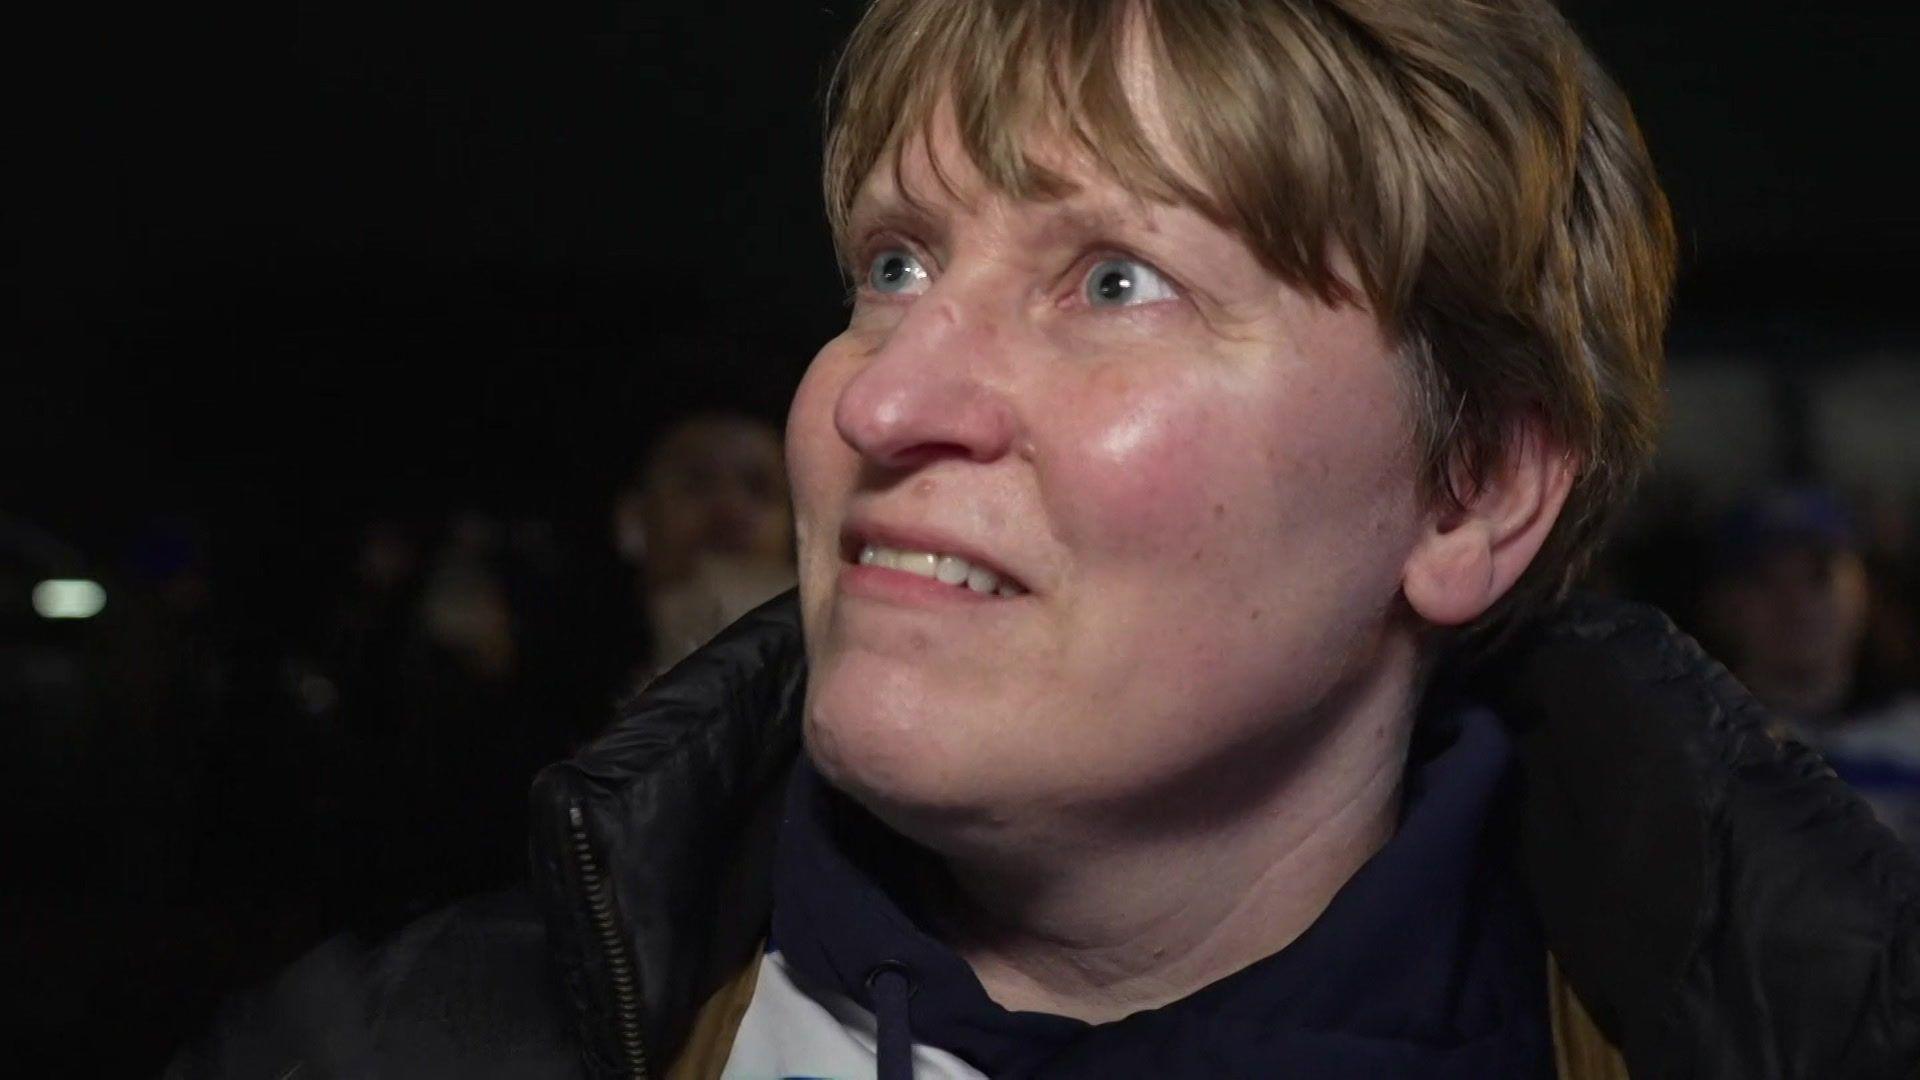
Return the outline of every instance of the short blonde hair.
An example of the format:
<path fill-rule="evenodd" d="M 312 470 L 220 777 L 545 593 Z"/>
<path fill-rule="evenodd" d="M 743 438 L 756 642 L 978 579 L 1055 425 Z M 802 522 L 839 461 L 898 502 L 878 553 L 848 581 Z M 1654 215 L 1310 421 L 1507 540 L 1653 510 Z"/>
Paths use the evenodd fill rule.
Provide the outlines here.
<path fill-rule="evenodd" d="M 1423 483 L 1431 498 L 1462 501 L 1509 450 L 1522 422 L 1538 422 L 1579 468 L 1568 503 L 1535 564 L 1480 626 L 1506 622 L 1556 601 L 1591 556 L 1603 526 L 1643 473 L 1652 455 L 1675 245 L 1668 207 L 1626 100 L 1549 0 L 874 0 L 851 37 L 830 90 L 824 191 L 837 245 L 846 252 L 849 213 L 862 182 L 883 163 L 898 172 L 904 148 L 949 104 L 963 149 L 990 186 L 1020 198 L 1058 198 L 1070 186 L 1031 154 L 1036 128 L 1063 136 L 1137 195 L 1192 206 L 1238 234 L 1273 272 L 1329 302 L 1364 302 L 1406 354 Z M 1124 85 L 1128 48 L 1151 49 L 1159 100 L 1185 168 L 1177 169 L 1152 145 Z M 1352 260 L 1354 282 L 1335 272 L 1338 252 Z"/>

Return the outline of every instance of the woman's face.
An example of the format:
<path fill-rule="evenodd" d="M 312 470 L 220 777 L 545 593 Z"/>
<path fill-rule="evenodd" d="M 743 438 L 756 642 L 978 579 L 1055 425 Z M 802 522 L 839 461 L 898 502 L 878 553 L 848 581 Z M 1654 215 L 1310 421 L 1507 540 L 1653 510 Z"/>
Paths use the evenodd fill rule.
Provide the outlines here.
<path fill-rule="evenodd" d="M 811 754 L 828 777 L 909 834 L 956 828 L 1049 829 L 1048 820 L 1204 803 L 1220 770 L 1309 737 L 1387 673 L 1388 640 L 1405 628 L 1398 599 L 1401 569 L 1422 525 L 1406 396 L 1396 357 L 1365 309 L 1327 306 L 1269 273 L 1241 241 L 1190 209 L 1139 202 L 1097 171 L 1062 163 L 1078 190 L 1059 201 L 1017 201 L 986 189 L 946 128 L 936 124 L 922 152 L 905 155 L 902 192 L 885 166 L 868 179 L 853 215 L 860 278 L 848 328 L 817 354 L 792 405 L 788 441 L 810 676 L 805 730 Z"/>

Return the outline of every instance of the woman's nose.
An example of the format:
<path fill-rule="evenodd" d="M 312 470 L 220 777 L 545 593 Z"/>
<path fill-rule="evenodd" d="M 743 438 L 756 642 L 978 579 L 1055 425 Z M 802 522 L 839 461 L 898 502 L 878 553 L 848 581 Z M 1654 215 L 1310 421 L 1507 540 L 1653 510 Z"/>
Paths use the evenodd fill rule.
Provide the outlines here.
<path fill-rule="evenodd" d="M 1004 456 L 1014 442 L 1016 422 L 1014 411 L 1003 390 L 981 380 L 990 352 L 1006 346 L 978 328 L 968 326 L 963 314 L 949 305 L 930 310 L 938 301 L 929 295 L 906 316 L 864 368 L 845 383 L 835 407 L 835 424 L 842 438 L 869 461 L 887 468 L 910 468 L 935 458 L 948 456 L 983 462 Z"/>

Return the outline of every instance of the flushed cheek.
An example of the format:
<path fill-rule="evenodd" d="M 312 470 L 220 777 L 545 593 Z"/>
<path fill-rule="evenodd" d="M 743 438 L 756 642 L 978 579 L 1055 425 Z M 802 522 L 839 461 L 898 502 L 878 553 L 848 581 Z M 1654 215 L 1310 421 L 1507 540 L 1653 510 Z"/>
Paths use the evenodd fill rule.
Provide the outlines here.
<path fill-rule="evenodd" d="M 1353 548 L 1391 544 L 1412 485 L 1395 423 L 1396 404 L 1358 387 L 1291 385 L 1275 377 L 1238 384 L 1204 370 L 1151 384 L 1141 375 L 1094 373 L 1043 444 L 1042 486 L 1051 520 L 1071 550 L 1091 555 L 1081 572 L 1139 574 L 1145 568 L 1159 582 L 1182 577 L 1192 584 L 1241 591 L 1265 578 L 1291 578 L 1310 560 L 1320 576 L 1339 576 Z"/>
<path fill-rule="evenodd" d="M 1153 387 L 1111 376 L 1093 381 L 1041 442 L 1043 491 L 1053 523 L 1073 551 L 1119 554 L 1156 560 L 1186 550 L 1205 559 L 1227 518 L 1248 513 L 1244 491 L 1235 491 L 1235 481 L 1256 464 L 1247 461 L 1247 455 L 1266 456 L 1244 438 L 1247 420 L 1234 403 L 1185 385 Z"/>

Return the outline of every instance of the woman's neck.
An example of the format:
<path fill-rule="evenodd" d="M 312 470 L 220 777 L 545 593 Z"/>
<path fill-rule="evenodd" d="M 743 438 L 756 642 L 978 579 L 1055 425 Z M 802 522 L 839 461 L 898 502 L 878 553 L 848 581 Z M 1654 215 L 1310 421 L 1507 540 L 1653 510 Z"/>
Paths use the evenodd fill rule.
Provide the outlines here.
<path fill-rule="evenodd" d="M 1129 842 L 1106 837 L 1059 846 L 1071 856 L 946 859 L 946 887 L 930 891 L 931 911 L 948 941 L 971 965 L 991 998 L 1002 1006 L 1104 1022 L 1177 1000 L 1285 947 L 1317 919 L 1339 889 L 1390 838 L 1396 824 L 1412 719 L 1411 691 L 1403 685 L 1288 760 L 1248 761 L 1244 773 L 1275 776 L 1262 797 L 1240 802 L 1233 820 L 1183 834 L 1150 833 Z"/>

